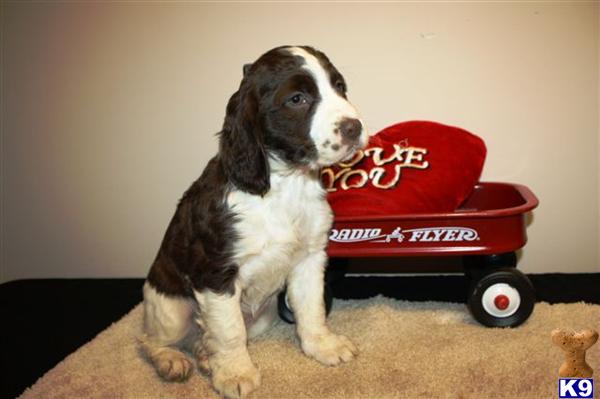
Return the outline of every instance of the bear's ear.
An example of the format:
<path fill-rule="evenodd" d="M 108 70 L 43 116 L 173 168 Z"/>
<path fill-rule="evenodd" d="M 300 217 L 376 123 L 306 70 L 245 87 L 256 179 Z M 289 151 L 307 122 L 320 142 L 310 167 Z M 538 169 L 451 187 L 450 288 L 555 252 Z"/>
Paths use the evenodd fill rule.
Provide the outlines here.
<path fill-rule="evenodd" d="M 252 63 L 248 63 L 243 66 L 243 76 L 245 77 L 249 72 L 253 64 Z"/>

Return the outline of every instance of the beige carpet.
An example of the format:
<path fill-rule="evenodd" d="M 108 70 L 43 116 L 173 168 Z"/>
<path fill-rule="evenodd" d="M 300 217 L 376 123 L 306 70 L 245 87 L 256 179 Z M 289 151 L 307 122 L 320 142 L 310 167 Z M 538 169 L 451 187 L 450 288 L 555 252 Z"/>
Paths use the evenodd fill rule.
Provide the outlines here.
<path fill-rule="evenodd" d="M 250 343 L 249 351 L 262 374 L 262 385 L 251 398 L 401 398 L 416 397 L 439 398 L 557 398 L 557 371 L 562 361 L 561 351 L 551 344 L 550 333 L 553 328 L 592 328 L 600 330 L 600 305 L 572 304 L 551 305 L 540 302 L 528 322 L 517 329 L 491 329 L 482 327 L 472 320 L 463 304 L 402 302 L 379 297 L 370 300 L 350 301 L 336 301 L 328 322 L 334 331 L 346 334 L 361 348 L 361 354 L 352 362 L 336 368 L 322 366 L 304 356 L 299 350 L 292 327 L 281 322 L 266 335 Z M 165 383 L 158 378 L 151 366 L 140 357 L 134 337 L 140 332 L 142 312 L 138 305 L 127 315 L 63 361 L 22 394 L 26 398 L 216 398 L 206 379 L 197 373 L 186 383 Z M 596 382 L 600 373 L 600 343 L 588 350 L 588 363 L 597 370 Z"/>

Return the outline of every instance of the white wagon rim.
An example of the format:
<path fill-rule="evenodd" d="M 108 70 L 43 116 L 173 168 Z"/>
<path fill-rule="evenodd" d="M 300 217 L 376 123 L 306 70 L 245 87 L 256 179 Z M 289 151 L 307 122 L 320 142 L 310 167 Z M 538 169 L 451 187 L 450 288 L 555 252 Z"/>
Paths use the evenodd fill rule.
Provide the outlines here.
<path fill-rule="evenodd" d="M 506 283 L 497 283 L 488 287 L 484 292 L 481 298 L 481 302 L 484 309 L 488 314 L 497 318 L 504 318 L 509 317 L 516 313 L 520 306 L 521 302 L 521 297 L 517 289 Z"/>

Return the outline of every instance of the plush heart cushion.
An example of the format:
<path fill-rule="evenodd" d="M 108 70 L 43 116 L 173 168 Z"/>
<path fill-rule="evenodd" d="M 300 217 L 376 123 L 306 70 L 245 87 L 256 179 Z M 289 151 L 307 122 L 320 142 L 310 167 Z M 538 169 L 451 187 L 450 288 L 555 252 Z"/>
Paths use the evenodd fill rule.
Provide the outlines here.
<path fill-rule="evenodd" d="M 393 125 L 372 136 L 366 149 L 358 152 L 351 160 L 323 169 L 321 174 L 324 185 L 328 191 L 328 199 L 336 216 L 386 215 L 420 213 L 452 212 L 468 197 L 481 174 L 486 154 L 486 148 L 482 139 L 462 129 L 433 122 L 421 121 L 411 121 Z"/>

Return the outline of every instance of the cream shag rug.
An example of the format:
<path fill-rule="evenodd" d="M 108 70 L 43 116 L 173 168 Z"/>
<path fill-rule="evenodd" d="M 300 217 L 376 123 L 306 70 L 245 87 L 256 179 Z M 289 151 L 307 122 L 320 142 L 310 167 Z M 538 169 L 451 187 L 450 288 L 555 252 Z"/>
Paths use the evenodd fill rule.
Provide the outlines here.
<path fill-rule="evenodd" d="M 354 361 L 339 367 L 326 367 L 304 356 L 299 349 L 293 326 L 280 322 L 270 331 L 249 344 L 250 355 L 262 374 L 262 385 L 250 398 L 404 398 L 413 397 L 446 398 L 557 398 L 557 371 L 563 360 L 562 352 L 551 343 L 550 333 L 554 328 L 589 329 L 600 330 L 600 305 L 538 303 L 530 319 L 523 326 L 513 329 L 491 329 L 480 326 L 472 319 L 464 305 L 432 302 L 416 303 L 377 297 L 367 300 L 336 301 L 329 317 L 329 325 L 333 331 L 347 335 L 359 346 L 361 353 Z M 64 360 L 23 393 L 22 398 L 216 398 L 207 379 L 197 372 L 185 383 L 164 383 L 155 373 L 152 367 L 139 354 L 135 338 L 141 331 L 142 309 L 139 305 L 128 314 Z M 587 361 L 596 371 L 596 382 L 600 374 L 600 343 L 588 350 Z"/>

